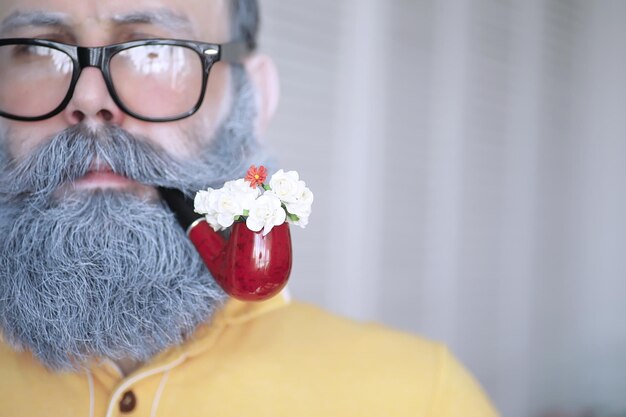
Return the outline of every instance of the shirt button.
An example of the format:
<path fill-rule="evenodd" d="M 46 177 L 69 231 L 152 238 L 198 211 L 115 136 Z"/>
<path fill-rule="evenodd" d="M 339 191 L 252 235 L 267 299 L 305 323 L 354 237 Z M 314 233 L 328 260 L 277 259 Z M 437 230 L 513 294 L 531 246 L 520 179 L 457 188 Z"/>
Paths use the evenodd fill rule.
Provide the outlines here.
<path fill-rule="evenodd" d="M 126 391 L 123 395 L 119 403 L 120 411 L 123 413 L 129 413 L 133 411 L 136 407 L 137 401 L 135 394 L 131 391 Z"/>

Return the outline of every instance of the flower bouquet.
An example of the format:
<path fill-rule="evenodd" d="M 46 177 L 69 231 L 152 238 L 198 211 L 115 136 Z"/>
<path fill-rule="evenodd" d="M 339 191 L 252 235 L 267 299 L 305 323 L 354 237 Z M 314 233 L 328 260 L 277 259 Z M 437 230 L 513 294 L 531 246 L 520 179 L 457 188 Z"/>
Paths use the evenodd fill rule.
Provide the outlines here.
<path fill-rule="evenodd" d="M 263 167 L 252 166 L 243 179 L 226 182 L 222 188 L 202 190 L 197 193 L 194 199 L 194 211 L 204 217 L 193 223 L 188 230 L 189 235 L 215 279 L 230 296 L 247 301 L 260 301 L 274 296 L 286 285 L 292 266 L 292 250 L 289 223 L 305 228 L 308 223 L 314 196 L 295 171 L 285 172 L 281 169 L 272 176 L 267 184 L 267 170 Z M 228 242 L 219 232 L 231 228 Z"/>
<path fill-rule="evenodd" d="M 194 203 L 196 213 L 205 215 L 206 220 L 216 232 L 232 226 L 236 222 L 243 221 L 250 230 L 256 232 L 262 231 L 264 237 L 275 227 L 282 225 L 286 221 L 304 228 L 308 223 L 314 196 L 296 171 L 285 172 L 281 169 L 271 177 L 269 184 L 265 184 L 267 177 L 267 169 L 261 165 L 258 169 L 253 165 L 248 171 L 245 178 L 227 182 L 222 188 L 216 190 L 211 188 L 197 192 Z"/>

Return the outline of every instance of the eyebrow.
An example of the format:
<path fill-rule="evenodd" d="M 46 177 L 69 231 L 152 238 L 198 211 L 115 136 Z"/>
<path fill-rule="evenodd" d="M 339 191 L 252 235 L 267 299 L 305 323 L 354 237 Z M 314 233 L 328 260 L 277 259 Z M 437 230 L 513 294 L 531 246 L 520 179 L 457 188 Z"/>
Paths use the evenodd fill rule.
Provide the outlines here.
<path fill-rule="evenodd" d="M 18 11 L 11 14 L 0 23 L 0 36 L 19 28 L 30 26 L 59 27 L 69 28 L 69 20 L 66 14 L 55 12 L 31 11 Z"/>
<path fill-rule="evenodd" d="M 143 24 L 159 26 L 174 33 L 184 32 L 190 35 L 195 35 L 191 21 L 185 16 L 168 9 L 162 8 L 157 9 L 132 12 L 127 14 L 112 15 L 109 19 L 114 24 L 120 26 L 136 24 Z M 15 12 L 10 15 L 0 23 L 0 35 L 3 35 L 11 31 L 28 26 L 59 27 L 70 30 L 71 26 L 70 19 L 67 14 L 56 12 L 36 11 L 19 11 Z"/>
<path fill-rule="evenodd" d="M 148 10 L 129 13 L 130 14 L 116 15 L 112 16 L 110 20 L 114 23 L 118 25 L 145 24 L 159 26 L 175 33 L 181 32 L 185 32 L 189 34 L 194 34 L 193 26 L 191 22 L 186 16 L 176 13 L 169 9 L 161 8 L 159 9 Z"/>

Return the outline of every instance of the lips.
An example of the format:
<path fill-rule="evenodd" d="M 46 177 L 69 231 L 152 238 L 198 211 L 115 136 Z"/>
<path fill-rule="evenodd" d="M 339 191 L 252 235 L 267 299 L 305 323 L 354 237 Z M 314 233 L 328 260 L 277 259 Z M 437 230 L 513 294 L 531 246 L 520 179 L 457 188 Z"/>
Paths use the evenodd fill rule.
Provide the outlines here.
<path fill-rule="evenodd" d="M 116 174 L 108 164 L 96 163 L 92 167 L 88 173 L 74 182 L 74 187 L 80 189 L 107 188 L 121 188 L 138 185 L 138 183 L 122 175 Z"/>

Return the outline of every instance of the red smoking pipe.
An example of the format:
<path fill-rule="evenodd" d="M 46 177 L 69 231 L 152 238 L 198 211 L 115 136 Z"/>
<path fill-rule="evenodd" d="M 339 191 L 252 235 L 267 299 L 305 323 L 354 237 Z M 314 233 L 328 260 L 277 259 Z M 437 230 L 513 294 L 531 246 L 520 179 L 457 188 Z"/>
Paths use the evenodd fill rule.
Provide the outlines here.
<path fill-rule="evenodd" d="M 196 248 L 201 257 L 216 281 L 229 296 L 245 301 L 261 301 L 272 297 L 283 289 L 290 275 L 292 262 L 292 247 L 288 222 L 276 227 L 264 237 L 261 232 L 253 232 L 242 222 L 236 222 L 232 227 L 228 241 L 219 233 L 214 231 L 202 216 L 194 212 L 193 200 L 187 198 L 178 190 L 160 188 L 159 191 L 163 199 L 172 211 Z"/>

